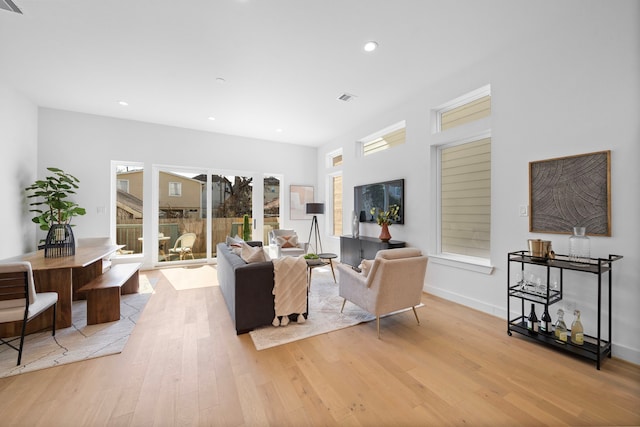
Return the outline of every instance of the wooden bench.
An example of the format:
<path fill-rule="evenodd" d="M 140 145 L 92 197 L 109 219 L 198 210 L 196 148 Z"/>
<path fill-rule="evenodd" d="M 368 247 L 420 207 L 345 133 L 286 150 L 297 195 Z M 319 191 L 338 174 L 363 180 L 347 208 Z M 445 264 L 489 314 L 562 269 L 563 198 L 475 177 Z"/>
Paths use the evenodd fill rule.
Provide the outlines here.
<path fill-rule="evenodd" d="M 120 320 L 120 294 L 128 294 L 137 293 L 139 288 L 139 270 L 142 264 L 140 263 L 113 264 L 110 269 L 89 282 L 80 288 L 77 292 L 86 294 L 87 300 L 87 324 L 94 324 L 103 323 Z"/>

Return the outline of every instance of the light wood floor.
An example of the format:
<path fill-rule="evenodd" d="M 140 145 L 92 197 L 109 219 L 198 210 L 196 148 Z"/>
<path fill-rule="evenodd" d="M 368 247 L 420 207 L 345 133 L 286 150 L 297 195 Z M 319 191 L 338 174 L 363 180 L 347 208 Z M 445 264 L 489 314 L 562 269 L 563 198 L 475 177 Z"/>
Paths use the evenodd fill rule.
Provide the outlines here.
<path fill-rule="evenodd" d="M 444 426 L 640 425 L 640 368 L 613 358 L 605 360 L 601 371 L 597 371 L 593 363 L 565 355 L 515 336 L 507 336 L 505 321 L 429 295 L 423 296 L 424 307 L 417 309 L 422 323 L 418 326 L 411 311 L 381 320 L 382 340 L 376 339 L 375 321 L 268 350 L 256 351 L 248 334 L 236 336 L 218 287 L 206 286 L 215 279 L 212 267 L 143 272 L 160 280 L 123 353 L 34 372 L 0 380 L 0 425 L 40 426 L 110 425 L 119 426 L 207 426 L 324 426 L 341 425 L 364 426 Z"/>

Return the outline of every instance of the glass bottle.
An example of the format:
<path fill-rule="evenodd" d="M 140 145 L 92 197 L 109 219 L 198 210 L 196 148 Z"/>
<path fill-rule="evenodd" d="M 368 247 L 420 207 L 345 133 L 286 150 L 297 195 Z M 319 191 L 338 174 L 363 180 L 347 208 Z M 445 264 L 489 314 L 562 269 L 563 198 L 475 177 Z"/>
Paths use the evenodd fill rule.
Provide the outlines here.
<path fill-rule="evenodd" d="M 551 320 L 552 320 L 547 309 L 547 306 L 545 305 L 543 313 L 540 320 L 539 332 L 544 333 L 551 333 L 552 331 L 552 325 Z"/>
<path fill-rule="evenodd" d="M 578 345 L 584 345 L 584 339 L 583 326 L 580 319 L 580 311 L 576 309 L 574 312 L 575 319 L 574 320 L 571 327 L 571 343 Z"/>
<path fill-rule="evenodd" d="M 573 228 L 573 235 L 569 239 L 569 260 L 575 263 L 588 262 L 590 257 L 590 241 L 586 234 L 586 228 L 584 227 L 577 226 Z"/>
<path fill-rule="evenodd" d="M 535 312 L 535 305 L 533 302 L 531 305 L 531 311 L 527 320 L 527 329 L 533 332 L 538 332 L 539 325 L 537 316 Z"/>
<path fill-rule="evenodd" d="M 558 309 L 557 314 L 558 318 L 555 324 L 555 338 L 563 342 L 567 342 L 567 328 L 565 322 L 563 318 L 565 312 L 561 309 Z"/>

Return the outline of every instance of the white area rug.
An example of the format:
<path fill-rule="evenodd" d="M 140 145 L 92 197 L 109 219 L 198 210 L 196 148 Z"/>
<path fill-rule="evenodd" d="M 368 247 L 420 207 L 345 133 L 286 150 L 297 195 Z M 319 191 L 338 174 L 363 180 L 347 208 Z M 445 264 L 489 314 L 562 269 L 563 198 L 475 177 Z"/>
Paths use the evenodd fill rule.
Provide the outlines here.
<path fill-rule="evenodd" d="M 55 337 L 51 336 L 51 331 L 46 331 L 25 336 L 22 358 L 22 365 L 16 366 L 18 352 L 6 345 L 0 345 L 0 378 L 102 356 L 119 353 L 123 350 L 135 326 L 137 320 L 153 291 L 152 283 L 141 273 L 140 278 L 140 290 L 138 294 L 122 295 L 121 300 L 121 320 L 97 325 L 86 325 L 86 301 L 73 301 L 73 325 L 68 328 L 56 330 Z M 154 279 L 153 285 L 158 281 Z M 14 345 L 20 344 L 18 340 Z"/>
<path fill-rule="evenodd" d="M 312 281 L 309 297 L 309 314 L 305 323 L 290 322 L 287 326 L 267 326 L 251 331 L 250 335 L 257 350 L 262 350 L 321 334 L 353 326 L 365 322 L 375 320 L 375 316 L 361 309 L 353 303 L 347 302 L 342 313 L 339 313 L 344 299 L 338 296 L 338 286 L 334 281 L 329 267 L 320 267 L 313 270 Z"/>

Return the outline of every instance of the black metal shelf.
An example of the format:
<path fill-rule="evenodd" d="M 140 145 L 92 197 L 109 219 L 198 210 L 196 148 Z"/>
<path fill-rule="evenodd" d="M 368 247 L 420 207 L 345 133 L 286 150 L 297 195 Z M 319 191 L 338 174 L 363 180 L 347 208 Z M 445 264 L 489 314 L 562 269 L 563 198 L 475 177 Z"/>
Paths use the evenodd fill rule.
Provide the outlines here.
<path fill-rule="evenodd" d="M 553 259 L 532 257 L 528 251 L 508 252 L 507 261 L 507 316 L 511 317 L 511 298 L 516 298 L 520 300 L 520 309 L 521 315 L 513 319 L 508 319 L 507 333 L 511 336 L 513 331 L 533 340 L 594 361 L 599 371 L 603 357 L 611 357 L 612 353 L 611 337 L 612 333 L 612 263 L 624 257 L 620 255 L 611 255 L 607 258 L 589 258 L 580 261 L 570 260 L 568 256 L 556 254 Z M 534 332 L 527 329 L 525 314 L 525 301 L 541 304 L 547 307 L 562 300 L 563 296 L 563 270 L 595 274 L 597 278 L 597 336 L 584 335 L 584 344 L 580 346 L 557 340 L 553 334 Z M 519 263 L 524 274 L 525 265 L 545 266 L 547 274 L 547 286 L 544 293 L 537 292 L 530 288 L 523 288 L 522 283 L 511 284 L 511 263 Z M 601 327 L 602 313 L 602 274 L 608 274 L 608 319 L 607 340 L 603 339 Z M 559 269 L 559 289 L 553 289 L 549 288 L 551 269 Z"/>
<path fill-rule="evenodd" d="M 531 339 L 588 359 L 596 362 L 611 354 L 611 343 L 604 340 L 600 340 L 600 345 L 598 348 L 598 338 L 592 336 L 584 335 L 584 343 L 582 346 L 573 344 L 570 341 L 564 342 L 558 340 L 553 333 L 547 334 L 538 332 L 536 333 L 528 330 L 525 322 L 517 322 L 520 317 L 514 321 L 510 321 L 509 326 L 509 331 L 518 333 Z M 569 331 L 568 336 L 571 336 Z"/>
<path fill-rule="evenodd" d="M 554 258 L 539 258 L 528 255 L 528 251 L 517 251 L 509 253 L 509 261 L 522 262 L 528 264 L 553 267 L 568 270 L 587 272 L 596 274 L 600 273 L 604 273 L 610 270 L 613 262 L 623 258 L 623 256 L 617 255 L 610 255 L 609 258 L 590 258 L 585 261 L 571 261 L 568 255 L 556 254 Z"/>
<path fill-rule="evenodd" d="M 512 297 L 521 298 L 525 300 L 545 305 L 551 305 L 558 302 L 562 300 L 562 296 L 559 290 L 549 290 L 549 296 L 547 300 L 547 294 L 543 294 L 531 291 L 523 290 L 519 284 L 517 284 L 509 287 L 509 296 Z"/>

